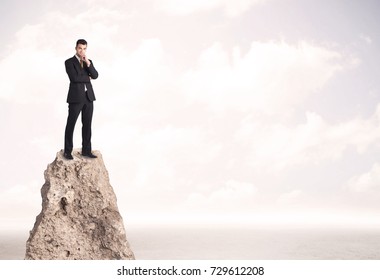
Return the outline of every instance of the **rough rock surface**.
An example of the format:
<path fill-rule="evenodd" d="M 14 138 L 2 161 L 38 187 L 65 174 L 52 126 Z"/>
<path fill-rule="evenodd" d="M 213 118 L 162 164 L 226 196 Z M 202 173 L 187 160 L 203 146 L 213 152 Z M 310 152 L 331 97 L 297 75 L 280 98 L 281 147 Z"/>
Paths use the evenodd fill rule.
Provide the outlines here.
<path fill-rule="evenodd" d="M 49 164 L 45 173 L 45 183 L 41 188 L 42 202 L 42 211 L 38 216 L 26 244 L 26 252 L 25 259 L 29 260 L 34 259 L 52 260 L 56 259 L 85 260 L 134 259 L 134 255 L 127 241 L 122 218 L 118 210 L 116 197 L 110 184 L 108 174 L 99 151 L 93 151 L 99 158 L 93 159 L 82 157 L 79 150 L 73 150 L 74 160 L 66 160 L 63 156 L 62 151 L 58 152 L 55 160 Z"/>

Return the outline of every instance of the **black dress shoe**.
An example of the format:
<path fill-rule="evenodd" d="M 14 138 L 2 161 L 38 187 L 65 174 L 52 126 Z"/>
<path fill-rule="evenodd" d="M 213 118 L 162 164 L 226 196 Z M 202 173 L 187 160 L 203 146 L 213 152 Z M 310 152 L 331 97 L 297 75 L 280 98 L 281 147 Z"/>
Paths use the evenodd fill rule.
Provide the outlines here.
<path fill-rule="evenodd" d="M 64 157 L 69 160 L 73 160 L 73 155 L 72 157 L 71 153 L 64 153 Z"/>
<path fill-rule="evenodd" d="M 91 158 L 96 158 L 98 157 L 90 152 L 84 153 L 82 151 L 82 156 L 88 157 Z"/>

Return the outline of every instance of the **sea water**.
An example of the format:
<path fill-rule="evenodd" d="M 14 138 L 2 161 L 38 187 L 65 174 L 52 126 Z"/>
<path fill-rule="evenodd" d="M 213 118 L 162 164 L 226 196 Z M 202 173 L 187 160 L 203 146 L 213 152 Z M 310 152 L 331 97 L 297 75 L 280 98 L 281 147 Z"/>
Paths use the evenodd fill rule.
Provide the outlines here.
<path fill-rule="evenodd" d="M 181 260 L 185 259 L 196 260 L 205 260 L 209 259 L 222 260 L 252 259 L 261 260 L 346 260 L 380 260 L 380 228 L 337 228 L 319 227 L 307 228 L 297 227 L 293 228 L 273 227 L 258 227 L 230 226 L 226 227 L 220 226 L 134 226 L 127 227 L 127 238 L 136 258 L 140 260 Z M 0 260 L 20 260 L 24 259 L 26 241 L 29 235 L 29 231 L 4 230 L 0 231 Z"/>

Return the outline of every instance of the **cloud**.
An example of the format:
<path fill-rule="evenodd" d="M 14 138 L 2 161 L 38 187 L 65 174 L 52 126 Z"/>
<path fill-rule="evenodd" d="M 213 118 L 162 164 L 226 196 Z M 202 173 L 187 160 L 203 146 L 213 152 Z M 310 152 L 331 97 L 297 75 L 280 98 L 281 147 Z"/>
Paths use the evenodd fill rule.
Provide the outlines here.
<path fill-rule="evenodd" d="M 197 0 L 190 1 L 182 0 L 159 0 L 155 2 L 155 6 L 157 10 L 160 10 L 173 15 L 186 15 L 203 11 L 208 11 L 216 9 L 222 9 L 227 17 L 235 17 L 240 15 L 248 10 L 253 6 L 259 3 L 265 2 L 262 0 L 238 0 L 234 1 L 224 0 L 211 0 L 207 1 Z"/>
<path fill-rule="evenodd" d="M 371 169 L 367 172 L 363 173 L 364 174 L 354 176 L 349 179 L 347 184 L 347 188 L 351 191 L 357 193 L 366 193 L 371 192 L 369 193 L 375 192 L 379 193 L 380 189 L 380 164 L 378 163 L 374 163 Z"/>
<path fill-rule="evenodd" d="M 41 182 L 33 181 L 22 184 L 14 185 L 8 188 L 0 187 L 0 198 L 1 196 L 0 210 L 4 215 L 0 216 L 0 219 L 2 222 L 0 227 L 8 228 L 13 225 L 15 221 L 22 220 L 24 228 L 26 220 L 28 223 L 27 227 L 32 227 L 36 217 L 41 211 L 41 199 L 40 190 L 42 186 Z"/>
<path fill-rule="evenodd" d="M 236 46 L 231 53 L 225 50 L 221 43 L 216 43 L 202 52 L 196 66 L 185 74 L 182 80 L 182 87 L 189 100 L 207 104 L 214 110 L 224 110 L 231 107 L 245 111 L 252 110 L 268 114 L 283 113 L 292 107 L 302 103 L 306 97 L 317 92 L 339 71 L 344 70 L 345 64 L 342 55 L 335 51 L 313 45 L 306 42 L 301 42 L 296 45 L 291 45 L 284 42 L 252 42 L 250 49 L 246 54 L 242 55 L 240 48 Z"/>
<path fill-rule="evenodd" d="M 371 45 L 373 41 L 371 37 L 367 35 L 363 34 L 361 34 L 360 37 L 360 39 L 364 41 L 366 44 Z"/>
<path fill-rule="evenodd" d="M 189 194 L 184 204 L 183 209 L 192 212 L 203 212 L 205 211 L 221 213 L 234 213 L 244 211 L 251 211 L 253 210 L 257 188 L 251 183 L 230 179 L 224 183 L 222 187 L 215 189 L 208 193 L 203 190 L 202 192 L 194 192 Z"/>
<path fill-rule="evenodd" d="M 293 204 L 299 201 L 302 195 L 302 191 L 298 189 L 297 190 L 293 190 L 289 192 L 281 194 L 277 200 L 278 203 L 286 205 Z"/>
<path fill-rule="evenodd" d="M 286 126 L 281 124 L 265 125 L 251 125 L 250 121 L 255 124 L 254 120 L 246 120 L 242 122 L 241 127 L 236 134 L 237 142 L 251 147 L 250 154 L 251 164 L 255 167 L 261 168 L 265 166 L 269 168 L 280 169 L 290 167 L 297 165 L 318 164 L 324 161 L 335 161 L 341 158 L 346 151 L 351 147 L 355 148 L 358 154 L 364 154 L 371 146 L 375 148 L 380 138 L 379 123 L 380 111 L 378 108 L 375 113 L 368 119 L 357 118 L 352 120 L 335 124 L 328 124 L 322 117 L 315 113 L 310 112 L 306 114 L 306 123 L 295 126 Z M 246 139 L 252 139 L 250 142 Z"/>

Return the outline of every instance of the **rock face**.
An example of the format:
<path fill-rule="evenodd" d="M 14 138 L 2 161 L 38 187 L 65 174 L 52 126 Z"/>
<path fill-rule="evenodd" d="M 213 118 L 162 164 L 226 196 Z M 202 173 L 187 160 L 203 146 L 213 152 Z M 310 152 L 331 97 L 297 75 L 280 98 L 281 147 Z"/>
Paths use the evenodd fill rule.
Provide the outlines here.
<path fill-rule="evenodd" d="M 39 259 L 48 260 L 95 260 L 124 259 L 134 259 L 134 255 L 127 241 L 122 218 L 118 210 L 115 194 L 109 180 L 108 174 L 99 151 L 92 151 L 99 158 L 93 159 L 82 157 L 79 150 L 74 150 L 73 154 L 74 160 L 66 160 L 63 156 L 62 151 L 58 152 L 55 160 L 49 164 L 45 173 L 45 183 L 41 188 L 42 202 L 42 211 L 37 217 L 26 246 L 25 260 Z"/>

